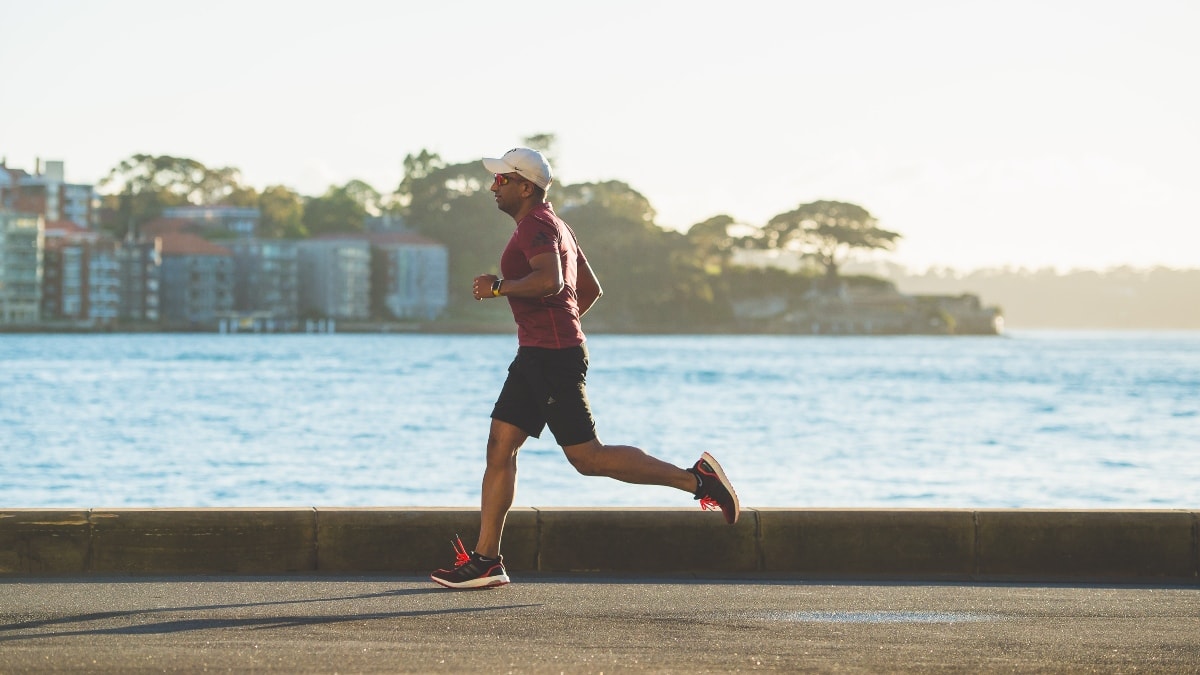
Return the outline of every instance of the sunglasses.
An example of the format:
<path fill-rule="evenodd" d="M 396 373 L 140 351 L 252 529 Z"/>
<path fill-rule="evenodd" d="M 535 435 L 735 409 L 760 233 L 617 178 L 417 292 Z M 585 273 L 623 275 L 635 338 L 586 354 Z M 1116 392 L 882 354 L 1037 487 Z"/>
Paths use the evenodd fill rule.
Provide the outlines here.
<path fill-rule="evenodd" d="M 498 174 L 494 174 L 494 182 L 499 185 L 503 186 L 507 185 L 514 180 L 514 178 L 506 175 L 497 173 Z"/>

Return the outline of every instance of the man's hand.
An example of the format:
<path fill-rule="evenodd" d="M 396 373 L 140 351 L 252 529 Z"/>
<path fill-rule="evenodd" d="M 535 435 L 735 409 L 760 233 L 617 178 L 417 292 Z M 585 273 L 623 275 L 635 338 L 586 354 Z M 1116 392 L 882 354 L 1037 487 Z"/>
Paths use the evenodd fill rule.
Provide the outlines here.
<path fill-rule="evenodd" d="M 493 298 L 491 289 L 492 284 L 500 277 L 490 274 L 476 276 L 473 282 L 473 296 L 478 301 L 487 298 Z"/>

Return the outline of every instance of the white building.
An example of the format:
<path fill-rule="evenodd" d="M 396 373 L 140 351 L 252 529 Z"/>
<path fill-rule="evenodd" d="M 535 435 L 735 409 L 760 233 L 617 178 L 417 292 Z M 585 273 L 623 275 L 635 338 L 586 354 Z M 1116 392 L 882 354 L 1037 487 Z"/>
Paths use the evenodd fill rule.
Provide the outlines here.
<path fill-rule="evenodd" d="M 414 233 L 382 233 L 370 235 L 375 263 L 372 278 L 372 295 L 393 318 L 433 320 L 443 312 L 448 303 L 448 252 L 445 246 L 438 242 Z"/>
<path fill-rule="evenodd" d="M 325 238 L 298 242 L 301 313 L 307 317 L 358 320 L 367 319 L 370 315 L 370 246 L 366 240 L 347 238 Z"/>

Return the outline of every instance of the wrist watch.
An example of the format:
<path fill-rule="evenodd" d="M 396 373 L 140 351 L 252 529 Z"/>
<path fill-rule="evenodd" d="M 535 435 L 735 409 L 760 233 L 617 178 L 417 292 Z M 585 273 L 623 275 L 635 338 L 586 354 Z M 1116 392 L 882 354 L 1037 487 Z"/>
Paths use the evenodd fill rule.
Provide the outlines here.
<path fill-rule="evenodd" d="M 500 297 L 500 293 L 501 285 L 504 279 L 497 279 L 492 283 L 491 287 L 492 297 Z"/>

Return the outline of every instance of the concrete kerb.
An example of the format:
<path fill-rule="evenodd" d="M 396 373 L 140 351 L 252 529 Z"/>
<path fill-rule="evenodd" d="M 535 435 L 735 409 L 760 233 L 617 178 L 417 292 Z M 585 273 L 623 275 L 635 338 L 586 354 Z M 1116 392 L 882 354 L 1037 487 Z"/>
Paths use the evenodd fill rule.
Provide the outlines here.
<path fill-rule="evenodd" d="M 29 576 L 85 573 L 90 566 L 91 528 L 88 510 L 19 510 L 0 510 L 0 574 Z"/>
<path fill-rule="evenodd" d="M 998 510 L 977 512 L 979 545 L 978 575 L 992 578 L 1025 578 L 1032 575 L 1102 581 L 1112 579 L 1197 579 L 1196 511 L 1084 511 Z"/>
<path fill-rule="evenodd" d="M 1200 510 L 745 509 L 737 526 L 728 527 L 718 515 L 690 509 L 632 508 L 515 508 L 508 516 L 504 540 L 505 563 L 513 573 L 723 576 L 757 576 L 859 580 L 1089 582 L 1200 585 Z M 441 507 L 301 508 L 41 509 L 0 509 L 0 575 L 11 577 L 111 575 L 358 573 L 422 574 L 453 561 L 448 543 L 457 532 L 471 546 L 480 521 L 477 509 Z"/>

